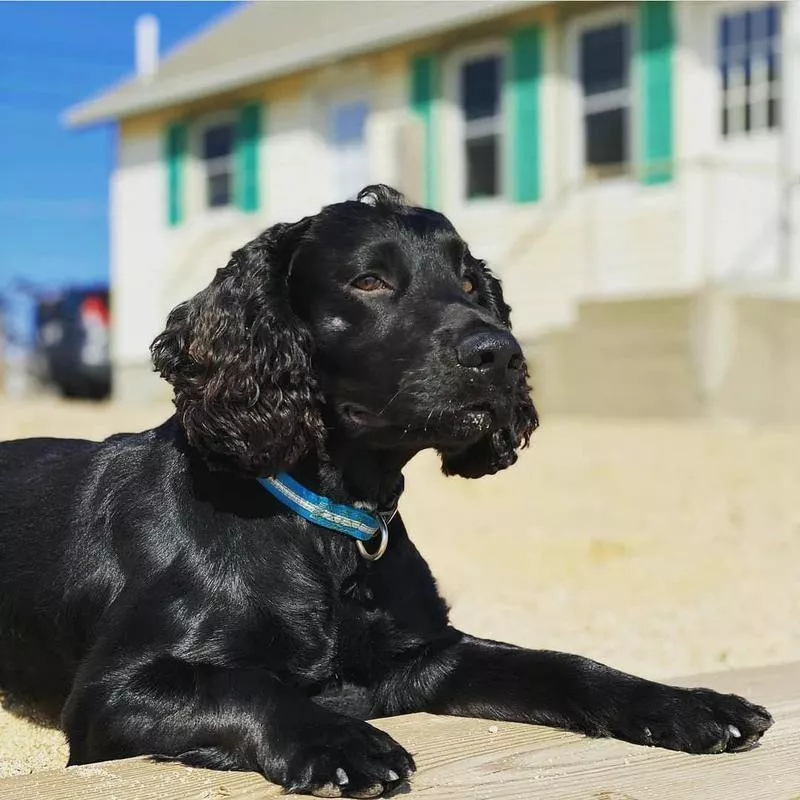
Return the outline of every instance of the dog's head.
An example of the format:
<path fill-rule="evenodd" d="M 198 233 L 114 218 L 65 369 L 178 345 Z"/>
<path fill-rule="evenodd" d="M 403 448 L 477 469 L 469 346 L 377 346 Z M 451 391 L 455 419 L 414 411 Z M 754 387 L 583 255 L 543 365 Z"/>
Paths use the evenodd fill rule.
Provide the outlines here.
<path fill-rule="evenodd" d="M 517 449 L 526 444 L 538 421 L 527 383 L 527 368 L 519 345 L 510 331 L 510 311 L 497 280 L 440 213 L 407 205 L 397 192 L 381 185 L 364 189 L 357 200 L 331 205 L 295 224 L 276 224 L 237 252 L 206 289 L 171 312 L 166 328 L 151 347 L 156 370 L 173 385 L 178 416 L 189 440 L 210 463 L 264 476 L 290 468 L 308 451 L 324 454 L 330 430 L 373 448 L 415 451 L 432 447 L 440 452 L 445 473 L 477 478 L 514 464 Z"/>

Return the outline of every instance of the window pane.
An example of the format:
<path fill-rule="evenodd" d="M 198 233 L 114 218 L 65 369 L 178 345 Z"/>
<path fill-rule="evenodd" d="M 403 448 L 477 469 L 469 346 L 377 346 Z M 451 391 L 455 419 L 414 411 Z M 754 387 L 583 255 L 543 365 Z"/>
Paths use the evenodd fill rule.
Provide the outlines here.
<path fill-rule="evenodd" d="M 721 55 L 723 55 L 730 45 L 730 19 L 728 16 L 724 16 L 720 21 L 718 36 L 718 42 Z"/>
<path fill-rule="evenodd" d="M 217 159 L 211 160 L 205 162 L 205 171 L 208 176 L 217 175 L 223 173 L 227 174 L 233 172 L 234 167 L 233 158 L 230 156 Z"/>
<path fill-rule="evenodd" d="M 499 194 L 499 138 L 495 135 L 469 139 L 466 142 L 467 198 L 493 197 Z"/>
<path fill-rule="evenodd" d="M 331 141 L 335 144 L 343 144 L 363 141 L 364 139 L 366 121 L 369 110 L 368 104 L 362 100 L 336 105 L 331 111 L 330 128 Z"/>
<path fill-rule="evenodd" d="M 779 33 L 779 15 L 777 6 L 775 3 L 771 3 L 766 9 L 767 21 L 767 35 L 772 38 L 777 37 Z"/>
<path fill-rule="evenodd" d="M 770 52 L 767 61 L 767 80 L 772 83 L 777 81 L 779 78 L 778 69 L 779 71 L 778 58 L 774 52 Z"/>
<path fill-rule="evenodd" d="M 769 128 L 777 127 L 780 123 L 779 116 L 779 100 L 775 98 L 770 98 L 768 102 L 768 119 L 767 123 Z"/>
<path fill-rule="evenodd" d="M 749 30 L 750 41 L 761 45 L 768 37 L 769 22 L 768 17 L 768 7 L 750 11 L 750 32 Z"/>
<path fill-rule="evenodd" d="M 210 127 L 206 129 L 203 135 L 203 148 L 202 155 L 203 159 L 212 159 L 231 154 L 233 152 L 234 130 L 232 124 L 223 124 Z"/>
<path fill-rule="evenodd" d="M 744 48 L 746 41 L 746 14 L 740 14 L 729 15 L 730 35 L 730 48 Z"/>
<path fill-rule="evenodd" d="M 369 176 L 369 153 L 362 143 L 354 143 L 349 145 L 337 147 L 332 153 L 333 183 L 333 202 L 339 202 L 343 200 L 355 197 L 360 190 L 370 183 Z"/>
<path fill-rule="evenodd" d="M 587 164 L 599 166 L 621 164 L 626 161 L 627 145 L 627 113 L 626 109 L 619 108 L 586 115 L 586 156 Z"/>
<path fill-rule="evenodd" d="M 627 67 L 628 47 L 628 26 L 623 23 L 613 25 L 588 31 L 582 35 L 580 47 L 581 69 L 581 79 L 585 95 L 592 95 L 627 87 L 628 83 Z"/>
<path fill-rule="evenodd" d="M 231 177 L 230 172 L 208 176 L 207 181 L 207 199 L 209 207 L 219 207 L 231 204 Z"/>
<path fill-rule="evenodd" d="M 467 121 L 496 116 L 500 113 L 501 62 L 499 56 L 490 56 L 466 63 L 463 67 L 461 73 L 461 96 L 464 116 Z"/>
<path fill-rule="evenodd" d="M 367 100 L 355 100 L 331 105 L 329 113 L 329 146 L 328 150 L 330 169 L 329 175 L 331 196 L 329 202 L 338 202 L 355 197 L 362 188 L 370 183 L 369 176 L 369 151 L 366 138 L 366 124 L 371 109 Z"/>
<path fill-rule="evenodd" d="M 728 104 L 728 126 L 727 131 L 729 135 L 739 133 L 744 130 L 744 113 L 745 103 L 739 104 Z"/>

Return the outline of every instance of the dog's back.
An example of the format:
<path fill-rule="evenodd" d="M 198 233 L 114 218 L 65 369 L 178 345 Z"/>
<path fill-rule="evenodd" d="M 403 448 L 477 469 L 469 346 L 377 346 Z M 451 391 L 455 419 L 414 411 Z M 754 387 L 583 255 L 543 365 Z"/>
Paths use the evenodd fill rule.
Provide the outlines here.
<path fill-rule="evenodd" d="M 0 443 L 0 687 L 34 700 L 47 711 L 57 714 L 70 688 L 77 665 L 91 642 L 91 629 L 123 579 L 108 556 L 108 509 L 117 493 L 119 474 L 125 471 L 118 462 L 140 434 L 116 436 L 104 442 L 64 439 L 27 439 Z"/>
<path fill-rule="evenodd" d="M 79 489 L 89 463 L 99 447 L 98 443 L 61 439 L 27 439 L 0 444 L 0 686 L 32 700 L 56 713 L 70 685 L 67 677 L 74 672 L 74 654 L 65 650 L 63 600 L 66 592 L 64 564 L 66 554 L 72 546 L 75 502 L 79 500 Z"/>

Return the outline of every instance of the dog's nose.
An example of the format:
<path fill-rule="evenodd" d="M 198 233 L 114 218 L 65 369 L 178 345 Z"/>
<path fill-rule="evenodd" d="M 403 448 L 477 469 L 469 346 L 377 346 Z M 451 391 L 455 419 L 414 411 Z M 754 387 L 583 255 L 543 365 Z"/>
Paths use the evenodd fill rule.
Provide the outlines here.
<path fill-rule="evenodd" d="M 476 333 L 465 338 L 457 347 L 457 359 L 462 366 L 475 368 L 486 374 L 491 374 L 495 380 L 505 380 L 511 372 L 519 369 L 523 362 L 522 351 L 517 341 L 510 333 L 500 330 L 495 331 Z"/>

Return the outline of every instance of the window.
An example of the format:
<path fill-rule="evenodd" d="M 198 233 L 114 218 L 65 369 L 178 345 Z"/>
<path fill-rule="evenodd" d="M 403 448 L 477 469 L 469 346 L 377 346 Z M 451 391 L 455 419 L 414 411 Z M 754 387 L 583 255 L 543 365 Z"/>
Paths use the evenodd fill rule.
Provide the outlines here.
<path fill-rule="evenodd" d="M 464 144 L 465 184 L 466 198 L 471 199 L 494 197 L 502 193 L 503 133 L 502 92 L 503 70 L 501 55 L 489 55 L 469 60 L 462 65 L 460 73 L 460 101 L 464 123 Z"/>
<path fill-rule="evenodd" d="M 780 69 L 780 17 L 777 3 L 766 3 L 720 17 L 718 27 L 719 68 L 723 92 L 721 126 L 723 138 L 755 131 L 775 128 L 779 125 Z"/>
<path fill-rule="evenodd" d="M 630 27 L 628 23 L 619 22 L 583 31 L 579 43 L 579 66 L 583 103 L 584 156 L 587 178 L 601 178 L 625 173 L 630 158 L 629 141 L 631 94 L 630 87 Z"/>
<path fill-rule="evenodd" d="M 205 185 L 205 200 L 207 208 L 218 208 L 233 204 L 234 175 L 235 125 L 231 122 L 208 125 L 202 132 L 200 152 Z"/>
<path fill-rule="evenodd" d="M 334 195 L 331 202 L 339 202 L 355 196 L 362 188 L 370 183 L 369 154 L 366 137 L 366 124 L 369 113 L 369 104 L 362 100 L 340 103 L 331 107 L 329 121 L 329 144 L 333 169 L 332 182 Z"/>

